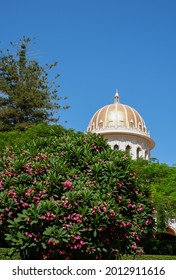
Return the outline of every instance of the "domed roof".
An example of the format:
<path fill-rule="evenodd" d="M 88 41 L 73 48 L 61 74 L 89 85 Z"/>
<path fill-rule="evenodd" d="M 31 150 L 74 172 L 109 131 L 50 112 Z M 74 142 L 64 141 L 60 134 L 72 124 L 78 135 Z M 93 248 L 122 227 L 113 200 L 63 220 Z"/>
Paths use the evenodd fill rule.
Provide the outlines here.
<path fill-rule="evenodd" d="M 155 146 L 154 141 L 150 138 L 150 134 L 147 130 L 145 123 L 143 119 L 137 111 L 131 107 L 127 105 L 121 104 L 119 101 L 119 95 L 117 90 L 116 93 L 114 97 L 114 103 L 109 105 L 107 105 L 101 108 L 95 113 L 90 122 L 88 126 L 87 131 L 88 131 L 105 135 L 106 134 L 110 134 L 114 133 L 140 135 L 150 141 L 150 149 L 151 149 Z"/>

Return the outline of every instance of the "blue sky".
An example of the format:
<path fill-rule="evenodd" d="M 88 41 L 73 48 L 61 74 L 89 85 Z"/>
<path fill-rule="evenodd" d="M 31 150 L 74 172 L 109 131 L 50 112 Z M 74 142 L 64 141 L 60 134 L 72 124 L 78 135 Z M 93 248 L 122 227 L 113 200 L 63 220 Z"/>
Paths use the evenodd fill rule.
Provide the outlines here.
<path fill-rule="evenodd" d="M 92 116 L 100 107 L 112 103 L 116 89 L 118 87 L 121 103 L 127 104 L 136 109 L 145 120 L 147 127 L 156 143 L 156 147 L 152 151 L 151 156 L 159 159 L 161 163 L 176 164 L 176 146 L 175 142 L 176 136 L 176 20 L 176 0 L 49 0 L 7 0 L 0 0 L 1 13 L 0 22 L 1 27 L 0 36 L 0 49 L 8 47 L 10 41 L 16 42 L 23 36 L 34 38 L 36 43 L 31 54 L 41 65 L 55 61 L 59 62 L 57 69 L 61 76 L 59 80 L 60 88 L 60 95 L 68 97 L 67 103 L 72 107 L 68 110 L 61 113 L 61 123 L 68 128 L 73 128 L 80 131 L 85 131 Z M 63 124 L 66 119 L 67 124 Z"/>

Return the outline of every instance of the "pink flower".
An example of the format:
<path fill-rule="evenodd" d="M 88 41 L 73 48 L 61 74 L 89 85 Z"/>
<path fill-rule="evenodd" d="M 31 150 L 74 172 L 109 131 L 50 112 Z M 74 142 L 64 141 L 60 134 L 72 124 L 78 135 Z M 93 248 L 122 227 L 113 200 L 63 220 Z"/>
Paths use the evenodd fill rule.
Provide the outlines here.
<path fill-rule="evenodd" d="M 139 252 L 139 254 L 144 254 L 144 250 L 142 249 L 140 249 Z"/>
<path fill-rule="evenodd" d="M 44 159 L 48 156 L 45 154 L 41 154 L 41 158 Z"/>
<path fill-rule="evenodd" d="M 148 225 L 152 223 L 153 222 L 149 219 L 148 218 L 145 222 L 146 225 Z"/>
<path fill-rule="evenodd" d="M 7 171 L 6 176 L 11 177 L 13 176 L 13 173 L 12 172 L 8 172 Z"/>
<path fill-rule="evenodd" d="M 95 213 L 101 212 L 101 210 L 99 206 L 94 206 L 91 212 L 93 213 L 91 214 L 97 214 Z"/>
<path fill-rule="evenodd" d="M 68 180 L 67 179 L 64 183 L 64 187 L 65 187 L 70 190 L 72 189 L 72 183 Z"/>
<path fill-rule="evenodd" d="M 110 209 L 108 216 L 110 217 L 114 217 L 115 215 L 115 214 L 114 210 Z"/>
<path fill-rule="evenodd" d="M 34 180 L 32 184 L 36 184 L 37 181 L 35 177 Z"/>
<path fill-rule="evenodd" d="M 39 156 L 36 156 L 35 159 L 36 160 L 38 161 L 40 158 Z"/>
<path fill-rule="evenodd" d="M 134 250 L 137 250 L 137 246 L 135 242 L 132 246 L 133 251 Z"/>
<path fill-rule="evenodd" d="M 142 207 L 138 207 L 137 210 L 138 212 L 142 212 L 143 208 L 142 210 Z"/>

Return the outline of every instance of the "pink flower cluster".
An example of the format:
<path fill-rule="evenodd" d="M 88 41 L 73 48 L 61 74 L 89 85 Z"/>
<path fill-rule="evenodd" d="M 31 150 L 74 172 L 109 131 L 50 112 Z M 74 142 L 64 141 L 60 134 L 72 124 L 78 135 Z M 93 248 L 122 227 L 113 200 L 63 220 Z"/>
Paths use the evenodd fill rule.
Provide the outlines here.
<path fill-rule="evenodd" d="M 32 193 L 35 193 L 35 190 L 28 188 L 25 192 L 25 196 L 29 197 Z"/>
<path fill-rule="evenodd" d="M 115 211 L 112 209 L 111 208 L 108 214 L 109 217 L 113 218 L 115 215 Z"/>
<path fill-rule="evenodd" d="M 42 198 L 43 199 L 46 198 L 47 194 L 46 193 L 47 191 L 46 190 L 40 191 L 37 193 L 36 192 L 34 189 L 28 188 L 25 192 L 25 196 L 28 197 L 32 196 L 30 195 L 33 194 L 32 199 L 34 200 L 35 204 L 38 204 Z"/>
<path fill-rule="evenodd" d="M 42 153 L 38 155 L 35 157 L 36 162 L 37 161 L 40 161 L 46 159 L 47 157 L 47 155 Z"/>
<path fill-rule="evenodd" d="M 58 246 L 58 243 L 56 241 L 48 240 L 46 243 L 47 245 Z"/>
<path fill-rule="evenodd" d="M 144 254 L 144 250 L 142 248 L 138 248 L 137 244 L 135 243 L 131 246 L 132 248 L 135 252 L 137 254 Z"/>
<path fill-rule="evenodd" d="M 81 224 L 82 222 L 82 215 L 77 213 L 72 213 L 74 214 L 70 214 L 66 217 L 64 217 L 64 221 L 67 223 L 63 226 L 63 229 L 66 229 L 72 226 L 73 222 L 76 223 L 74 222 Z"/>
<path fill-rule="evenodd" d="M 48 212 L 46 214 L 41 216 L 41 220 L 42 219 L 49 221 L 54 220 L 54 219 L 58 218 L 58 216 L 52 213 Z"/>
<path fill-rule="evenodd" d="M 132 223 L 130 222 L 125 222 L 127 223 L 123 222 L 122 222 L 120 226 L 122 228 L 131 227 Z"/>
<path fill-rule="evenodd" d="M 68 180 L 66 180 L 63 184 L 66 189 L 71 190 L 72 188 L 72 183 Z"/>
<path fill-rule="evenodd" d="M 68 209 L 71 209 L 72 207 L 71 203 L 70 205 L 68 199 L 68 198 L 64 196 L 63 195 L 62 200 L 63 206 Z"/>
<path fill-rule="evenodd" d="M 2 181 L 1 179 L 0 184 L 0 188 L 2 188 L 3 179 Z"/>
<path fill-rule="evenodd" d="M 39 167 L 41 168 L 37 167 L 34 167 L 36 166 L 31 163 L 33 162 L 29 162 L 23 165 L 23 166 L 26 172 L 30 175 L 38 174 L 39 175 L 44 175 L 45 173 L 50 171 L 50 166 L 51 168 L 50 164 L 46 164 L 46 165 Z"/>
<path fill-rule="evenodd" d="M 138 207 L 137 210 L 138 212 L 142 212 L 143 210 L 143 208 L 142 207 Z"/>
<path fill-rule="evenodd" d="M 12 167 L 14 165 L 10 162 L 6 163 L 4 163 L 3 166 L 6 167 Z"/>
<path fill-rule="evenodd" d="M 107 205 L 108 205 L 106 201 L 103 201 L 102 205 L 100 206 L 96 205 L 92 208 L 91 212 L 93 212 L 91 213 L 95 215 L 96 213 L 103 212 L 107 212 Z M 112 213 L 113 209 L 112 211 L 110 210 L 111 211 L 107 214 L 110 216 L 113 216 L 113 211 Z"/>
<path fill-rule="evenodd" d="M 128 203 L 127 207 L 130 208 L 134 209 L 136 206 L 136 205 L 129 200 Z"/>
<path fill-rule="evenodd" d="M 140 241 L 140 239 L 137 232 L 132 232 L 131 236 L 132 234 L 133 238 L 134 236 L 136 240 L 139 241 Z"/>
<path fill-rule="evenodd" d="M 73 250 L 77 249 L 81 249 L 83 245 L 87 244 L 81 239 L 81 236 L 77 235 L 75 236 L 74 236 L 72 240 L 72 244 L 70 244 L 67 246 L 71 249 L 75 249 Z"/>
<path fill-rule="evenodd" d="M 16 157 L 15 156 L 14 154 L 10 154 L 7 158 L 10 160 Z"/>
<path fill-rule="evenodd" d="M 70 214 L 66 217 L 64 217 L 65 222 L 66 221 L 68 220 L 78 223 L 82 223 L 82 215 L 78 213 L 72 213 L 74 214 Z"/>
<path fill-rule="evenodd" d="M 17 201 L 17 199 L 18 197 L 16 193 L 13 189 L 10 189 L 7 195 L 7 196 L 12 198 L 16 203 Z"/>
<path fill-rule="evenodd" d="M 152 223 L 152 219 L 148 219 L 145 221 L 145 225 L 148 225 Z"/>
<path fill-rule="evenodd" d="M 93 213 L 91 214 L 95 214 L 101 212 L 101 210 L 99 206 L 94 206 L 91 212 Z"/>
<path fill-rule="evenodd" d="M 29 175 L 33 175 L 33 172 L 32 163 L 30 162 L 26 164 L 24 164 L 24 167 L 26 171 Z"/>
<path fill-rule="evenodd" d="M 143 210 L 143 208 L 144 204 L 140 204 L 137 208 L 138 213 L 139 212 L 142 212 Z"/>
<path fill-rule="evenodd" d="M 131 247 L 132 247 L 132 249 L 136 251 L 137 250 L 137 246 L 135 242 Z"/>
<path fill-rule="evenodd" d="M 0 221 L 4 221 L 8 219 L 12 219 L 13 212 L 11 211 L 10 210 L 10 209 L 6 207 L 2 212 L 2 214 L 0 216 Z"/>
<path fill-rule="evenodd" d="M 16 177 L 17 175 L 17 174 L 10 171 L 6 171 L 5 175 L 8 177 Z"/>
<path fill-rule="evenodd" d="M 27 231 L 24 233 L 28 238 L 34 239 L 32 240 L 37 241 L 41 241 L 41 235 L 39 231 L 37 234 L 31 233 Z"/>

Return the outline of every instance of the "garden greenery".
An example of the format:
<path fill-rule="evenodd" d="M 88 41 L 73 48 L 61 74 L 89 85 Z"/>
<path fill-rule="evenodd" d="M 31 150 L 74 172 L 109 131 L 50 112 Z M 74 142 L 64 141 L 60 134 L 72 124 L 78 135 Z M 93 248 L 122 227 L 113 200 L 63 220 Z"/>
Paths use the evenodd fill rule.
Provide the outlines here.
<path fill-rule="evenodd" d="M 1 244 L 5 242 L 12 248 L 11 252 L 19 253 L 22 259 L 116 259 L 125 254 L 143 254 L 142 240 L 151 234 L 154 226 L 153 213 L 149 190 L 139 183 L 132 166 L 132 161 L 128 155 L 121 151 L 112 151 L 105 139 L 97 135 L 91 134 L 76 133 L 71 130 L 66 130 L 60 127 L 52 126 L 48 135 L 38 137 L 25 141 L 19 145 L 15 145 L 1 149 L 0 164 L 0 228 Z"/>

